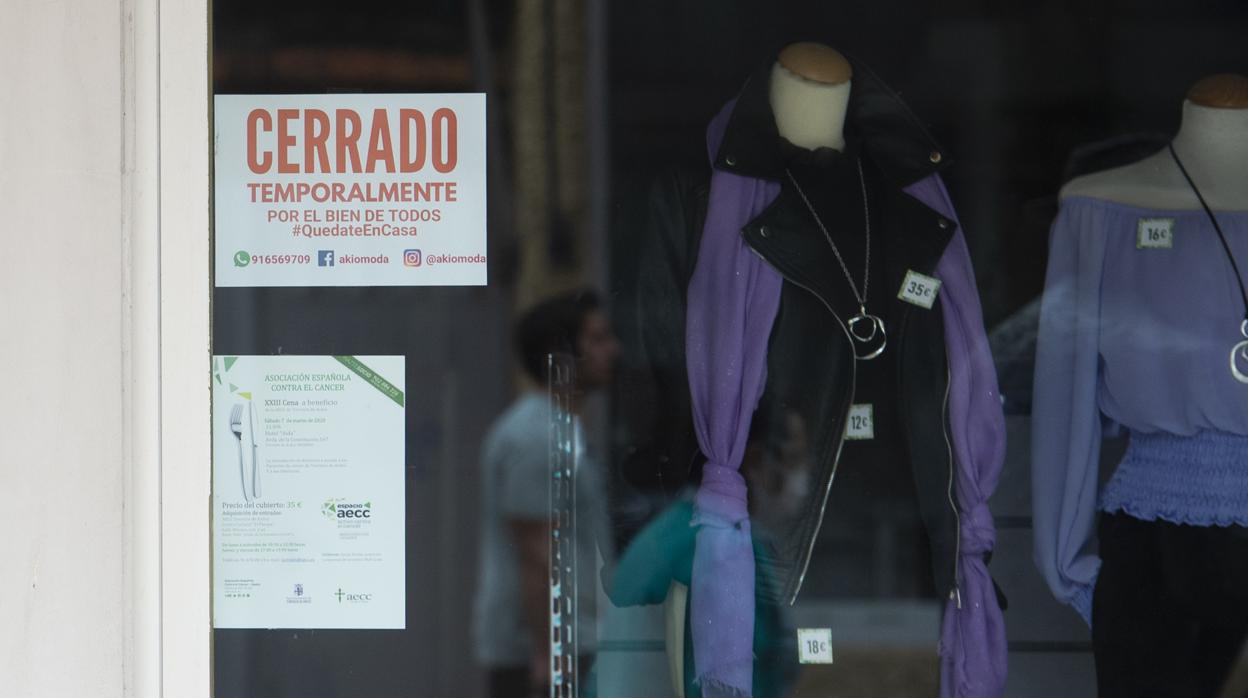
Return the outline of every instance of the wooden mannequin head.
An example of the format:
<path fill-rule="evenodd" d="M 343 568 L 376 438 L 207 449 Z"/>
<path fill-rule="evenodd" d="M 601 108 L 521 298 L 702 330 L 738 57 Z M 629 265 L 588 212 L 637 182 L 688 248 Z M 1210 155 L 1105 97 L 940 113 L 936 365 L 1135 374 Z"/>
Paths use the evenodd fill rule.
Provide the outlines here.
<path fill-rule="evenodd" d="M 811 150 L 823 147 L 841 150 L 844 146 L 843 126 L 846 118 L 852 79 L 852 68 L 848 60 L 839 52 L 822 44 L 802 42 L 789 45 L 778 56 L 771 73 L 770 101 L 779 134 L 793 145 Z"/>
<path fill-rule="evenodd" d="M 1239 74 L 1223 73 L 1205 77 L 1194 84 L 1188 91 L 1186 96 L 1188 100 L 1197 105 L 1210 108 L 1231 109 L 1248 109 L 1248 77 Z"/>
<path fill-rule="evenodd" d="M 778 56 L 778 63 L 791 72 L 808 80 L 829 85 L 838 85 L 848 82 L 852 79 L 852 67 L 844 55 L 830 47 L 812 42 L 798 42 L 785 47 Z"/>

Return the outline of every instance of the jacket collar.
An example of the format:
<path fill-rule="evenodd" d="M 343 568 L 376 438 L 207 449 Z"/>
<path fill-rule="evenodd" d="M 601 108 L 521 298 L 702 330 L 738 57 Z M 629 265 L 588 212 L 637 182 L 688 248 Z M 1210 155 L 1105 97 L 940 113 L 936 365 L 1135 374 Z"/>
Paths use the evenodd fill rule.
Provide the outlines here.
<path fill-rule="evenodd" d="M 885 291 L 882 297 L 874 299 L 873 311 L 887 318 L 890 328 L 902 327 L 906 316 L 914 306 L 897 299 L 904 277 L 910 271 L 932 276 L 953 235 L 955 222 L 934 211 L 922 202 L 899 189 L 879 186 L 883 173 L 867 168 L 868 190 L 872 192 L 872 210 L 873 232 L 878 235 L 882 259 L 872 256 L 882 267 L 872 267 L 883 274 L 872 277 L 871 289 Z M 741 231 L 747 244 L 788 280 L 797 284 L 822 299 L 825 305 L 844 320 L 857 310 L 835 257 L 809 211 L 792 188 L 783 186 L 775 200 L 746 224 Z M 854 278 L 861 278 L 860 258 L 849 260 Z M 833 214 L 824 221 L 835 232 L 843 224 Z M 881 301 L 887 302 L 888 309 L 877 304 Z M 849 234 L 862 235 L 861 231 L 855 230 Z"/>
<path fill-rule="evenodd" d="M 845 128 L 848 139 L 857 139 L 890 183 L 900 189 L 943 169 L 951 159 L 928 133 L 904 102 L 865 65 L 851 58 L 853 77 Z M 770 103 L 770 75 L 774 61 L 770 61 L 751 75 L 739 94 L 714 163 L 714 168 L 742 175 L 779 181 L 784 178 L 784 141 L 778 133 Z"/>

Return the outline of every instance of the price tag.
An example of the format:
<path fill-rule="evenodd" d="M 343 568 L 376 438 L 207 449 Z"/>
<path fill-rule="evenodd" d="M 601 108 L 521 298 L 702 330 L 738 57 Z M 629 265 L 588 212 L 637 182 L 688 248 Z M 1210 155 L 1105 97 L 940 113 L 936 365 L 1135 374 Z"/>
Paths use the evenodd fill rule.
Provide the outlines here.
<path fill-rule="evenodd" d="M 870 440 L 874 438 L 873 415 L 873 404 L 853 404 L 851 408 L 847 420 L 845 436 L 846 440 Z"/>
<path fill-rule="evenodd" d="M 925 309 L 931 309 L 937 297 L 941 284 L 940 280 L 908 269 L 898 296 L 899 299 Z"/>
<path fill-rule="evenodd" d="M 1137 224 L 1137 249 L 1169 249 L 1173 247 L 1175 218 L 1140 218 Z"/>
<path fill-rule="evenodd" d="M 799 664 L 833 664 L 833 658 L 831 632 L 829 628 L 803 628 L 797 630 L 799 654 Z"/>

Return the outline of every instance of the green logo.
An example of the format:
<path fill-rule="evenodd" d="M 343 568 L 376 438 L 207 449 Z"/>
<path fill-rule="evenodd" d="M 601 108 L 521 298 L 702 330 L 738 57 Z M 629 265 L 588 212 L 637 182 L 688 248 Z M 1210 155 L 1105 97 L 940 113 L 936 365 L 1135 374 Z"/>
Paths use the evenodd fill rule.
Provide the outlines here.
<path fill-rule="evenodd" d="M 251 257 L 248 252 L 241 250 L 236 252 L 233 258 L 234 265 L 241 268 L 249 265 L 251 261 Z"/>
<path fill-rule="evenodd" d="M 321 513 L 328 519 L 335 520 L 341 523 L 369 523 L 372 519 L 371 501 L 362 503 L 356 502 L 349 502 L 342 498 L 333 498 L 325 501 L 321 508 Z"/>

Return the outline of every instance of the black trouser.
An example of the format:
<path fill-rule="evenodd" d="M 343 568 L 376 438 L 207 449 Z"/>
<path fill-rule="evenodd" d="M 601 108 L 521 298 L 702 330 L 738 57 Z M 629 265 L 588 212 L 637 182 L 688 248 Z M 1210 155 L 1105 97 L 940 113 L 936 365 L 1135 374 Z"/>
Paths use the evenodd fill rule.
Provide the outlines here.
<path fill-rule="evenodd" d="M 1201 527 L 1139 520 L 1123 514 L 1102 514 L 1099 526 L 1100 552 L 1103 562 L 1094 593 L 1092 630 L 1099 698 L 1200 698 L 1217 696 L 1248 635 L 1248 527 Z"/>

